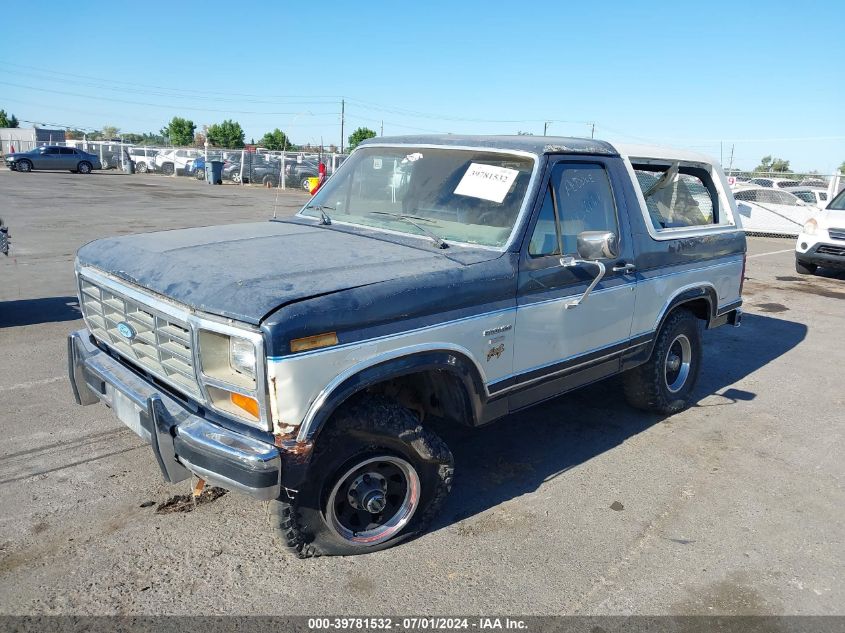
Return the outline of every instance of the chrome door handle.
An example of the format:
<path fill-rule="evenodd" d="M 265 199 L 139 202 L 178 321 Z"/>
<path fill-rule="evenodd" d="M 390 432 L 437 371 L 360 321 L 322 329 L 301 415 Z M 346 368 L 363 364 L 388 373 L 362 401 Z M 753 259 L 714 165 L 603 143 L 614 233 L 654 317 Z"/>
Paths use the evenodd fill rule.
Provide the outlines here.
<path fill-rule="evenodd" d="M 624 263 L 613 267 L 612 270 L 613 272 L 617 273 L 621 272 L 625 274 L 633 274 L 636 270 L 636 266 L 632 264 L 628 263 Z"/>

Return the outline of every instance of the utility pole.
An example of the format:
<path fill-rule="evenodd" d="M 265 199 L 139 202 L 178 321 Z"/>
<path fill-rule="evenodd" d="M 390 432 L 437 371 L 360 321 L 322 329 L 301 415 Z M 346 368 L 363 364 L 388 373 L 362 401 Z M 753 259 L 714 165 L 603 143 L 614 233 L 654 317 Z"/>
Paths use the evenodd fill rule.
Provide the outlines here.
<path fill-rule="evenodd" d="M 340 149 L 340 153 L 343 154 L 344 144 L 344 135 L 345 113 L 345 100 L 342 100 L 341 109 L 341 134 Z"/>
<path fill-rule="evenodd" d="M 734 155 L 734 150 L 735 144 L 732 144 L 731 149 L 730 158 L 730 162 L 728 172 L 730 176 L 732 172 L 733 157 Z"/>
<path fill-rule="evenodd" d="M 384 136 L 383 124 L 383 120 L 381 120 L 380 136 Z"/>
<path fill-rule="evenodd" d="M 592 123 L 591 126 L 591 139 L 594 138 L 595 127 L 595 123 Z"/>
<path fill-rule="evenodd" d="M 543 136 L 546 136 L 548 127 L 551 123 L 550 121 L 546 121 L 545 123 L 544 121 L 544 129 Z"/>

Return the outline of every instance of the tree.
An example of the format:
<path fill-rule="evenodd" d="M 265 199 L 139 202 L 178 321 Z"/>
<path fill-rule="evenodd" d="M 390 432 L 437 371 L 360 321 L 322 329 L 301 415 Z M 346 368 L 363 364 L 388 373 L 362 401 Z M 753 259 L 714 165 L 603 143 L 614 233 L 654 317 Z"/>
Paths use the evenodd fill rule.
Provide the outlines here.
<path fill-rule="evenodd" d="M 263 137 L 259 140 L 259 145 L 271 150 L 282 151 L 289 150 L 291 151 L 296 149 L 295 145 L 291 143 L 289 138 L 284 132 L 277 128 L 271 132 L 265 133 Z"/>
<path fill-rule="evenodd" d="M 760 165 L 755 168 L 754 172 L 763 172 L 767 173 L 772 172 L 789 172 L 790 168 L 790 161 L 779 158 L 774 158 L 770 155 L 762 157 Z"/>
<path fill-rule="evenodd" d="M 375 131 L 365 127 L 358 127 L 348 138 L 348 150 L 352 151 L 358 144 L 367 139 L 376 137 L 377 135 Z"/>
<path fill-rule="evenodd" d="M 101 133 L 102 137 L 106 140 L 110 140 L 118 137 L 120 129 L 118 127 L 107 125 L 101 129 Z"/>
<path fill-rule="evenodd" d="M 845 161 L 843 161 L 839 168 L 840 173 L 845 174 Z"/>
<path fill-rule="evenodd" d="M 0 109 L 0 128 L 15 128 L 19 127 L 19 122 L 15 115 L 11 114 L 7 114 L 5 110 Z"/>
<path fill-rule="evenodd" d="M 185 146 L 189 145 L 193 142 L 196 126 L 192 121 L 179 117 L 174 117 L 166 127 L 162 128 L 161 135 L 169 138 L 172 145 L 178 145 Z"/>
<path fill-rule="evenodd" d="M 226 120 L 219 124 L 214 124 L 208 127 L 207 134 L 207 139 L 210 144 L 218 147 L 231 148 L 242 148 L 244 145 L 244 132 L 239 123 L 231 120 Z"/>

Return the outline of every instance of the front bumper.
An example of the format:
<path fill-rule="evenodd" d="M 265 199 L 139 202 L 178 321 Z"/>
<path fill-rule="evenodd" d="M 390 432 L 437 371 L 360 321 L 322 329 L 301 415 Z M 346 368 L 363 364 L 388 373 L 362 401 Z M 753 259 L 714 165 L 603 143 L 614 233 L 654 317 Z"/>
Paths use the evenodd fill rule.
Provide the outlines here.
<path fill-rule="evenodd" d="M 833 241 L 820 241 L 813 244 L 802 253 L 799 246 L 795 254 L 797 262 L 808 264 L 812 264 L 817 266 L 841 269 L 845 269 L 845 242 L 839 241 L 838 244 Z"/>
<path fill-rule="evenodd" d="M 68 335 L 68 367 L 70 381 L 77 404 L 86 405 L 102 402 L 115 410 L 125 423 L 149 443 L 166 481 L 177 482 L 188 478 L 192 473 L 211 483 L 264 500 L 278 498 L 281 488 L 282 460 L 279 449 L 274 445 L 220 426 L 192 412 L 177 400 L 97 347 L 85 328 Z M 139 423 L 136 428 L 125 419 L 138 415 Z"/>

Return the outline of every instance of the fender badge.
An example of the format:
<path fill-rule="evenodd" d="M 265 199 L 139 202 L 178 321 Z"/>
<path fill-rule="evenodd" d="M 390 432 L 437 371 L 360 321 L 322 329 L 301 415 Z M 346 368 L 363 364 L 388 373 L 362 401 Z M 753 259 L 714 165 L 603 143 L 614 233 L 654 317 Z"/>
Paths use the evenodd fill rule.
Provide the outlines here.
<path fill-rule="evenodd" d="M 500 333 L 508 331 L 512 329 L 512 325 L 508 324 L 509 325 L 504 325 L 485 330 L 482 332 L 483 336 L 488 337 Z"/>
<path fill-rule="evenodd" d="M 125 322 L 120 322 L 116 324 L 116 328 L 120 335 L 128 340 L 132 340 L 136 336 L 136 332 L 132 326 Z"/>
<path fill-rule="evenodd" d="M 502 343 L 497 346 L 490 349 L 487 353 L 487 363 L 493 358 L 499 358 L 504 351 L 505 345 Z"/>

